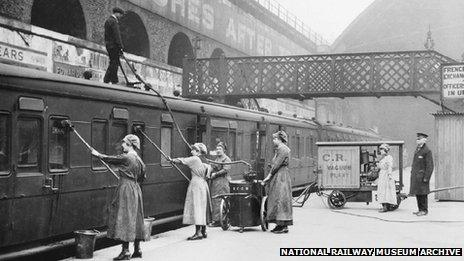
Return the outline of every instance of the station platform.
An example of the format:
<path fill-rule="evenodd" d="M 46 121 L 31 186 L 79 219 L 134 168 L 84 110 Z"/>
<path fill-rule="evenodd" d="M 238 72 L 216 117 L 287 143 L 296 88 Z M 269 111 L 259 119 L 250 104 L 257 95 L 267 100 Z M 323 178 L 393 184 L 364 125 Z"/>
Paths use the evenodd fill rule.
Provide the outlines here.
<path fill-rule="evenodd" d="M 429 215 L 420 217 L 412 214 L 413 210 L 417 212 L 415 196 L 405 199 L 398 209 L 392 212 L 378 213 L 379 205 L 376 201 L 369 204 L 347 202 L 343 210 L 333 210 L 328 207 L 326 198 L 312 194 L 304 206 L 300 208 L 294 208 L 294 225 L 289 227 L 289 234 L 274 234 L 268 231 L 264 233 L 260 227 L 247 228 L 243 233 L 239 233 L 237 227 L 232 227 L 228 231 L 224 231 L 220 228 L 207 228 L 208 238 L 196 241 L 185 240 L 194 233 L 194 226 L 190 226 L 160 234 L 153 235 L 151 241 L 141 243 L 144 258 L 135 260 L 160 260 L 164 261 L 185 260 L 199 260 L 203 261 L 214 260 L 267 260 L 278 260 L 293 259 L 302 257 L 288 257 L 280 256 L 280 248 L 348 248 L 352 247 L 383 248 L 462 248 L 464 240 L 464 202 L 435 202 L 433 195 L 429 195 Z M 115 246 L 94 252 L 94 260 L 110 260 L 119 254 L 122 246 Z M 312 258 L 330 260 L 357 260 L 362 259 L 369 260 L 376 259 L 391 260 L 389 257 L 334 257 L 310 257 Z M 398 257 L 392 260 L 418 260 L 427 257 Z M 445 257 L 456 260 L 463 257 Z M 403 192 L 408 192 L 407 187 Z"/>

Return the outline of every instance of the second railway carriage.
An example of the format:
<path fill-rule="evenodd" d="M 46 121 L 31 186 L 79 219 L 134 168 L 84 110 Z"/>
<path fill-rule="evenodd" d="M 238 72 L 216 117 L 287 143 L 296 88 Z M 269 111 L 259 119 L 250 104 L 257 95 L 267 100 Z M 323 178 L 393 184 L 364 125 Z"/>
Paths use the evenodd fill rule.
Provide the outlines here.
<path fill-rule="evenodd" d="M 166 98 L 173 112 L 173 119 L 158 96 L 144 91 L 68 77 L 0 64 L 0 256 L 13 247 L 19 246 L 29 248 L 37 244 L 71 235 L 77 229 L 104 228 L 107 216 L 106 207 L 110 201 L 117 181 L 87 150 L 77 137 L 61 125 L 62 120 L 70 120 L 76 129 L 89 144 L 104 154 L 118 154 L 121 139 L 128 133 L 135 133 L 135 127 L 139 127 L 169 155 L 174 158 L 188 155 L 189 151 L 174 126 L 174 118 L 189 143 L 203 142 L 212 150 L 218 141 L 225 141 L 229 146 L 228 154 L 232 160 L 243 160 L 251 163 L 260 178 L 264 176 L 273 153 L 271 134 L 283 128 L 290 136 L 289 146 L 293 150 L 289 166 L 295 187 L 314 181 L 313 169 L 316 163 L 315 141 L 324 140 L 322 132 L 341 133 L 312 122 L 241 109 L 224 105 L 179 98 Z M 181 215 L 188 183 L 160 154 L 155 148 L 141 137 L 142 142 L 141 155 L 147 166 L 147 179 L 142 186 L 145 215 L 158 218 L 159 223 Z M 240 179 L 245 170 L 246 166 L 234 165 L 231 171 L 232 179 Z"/>

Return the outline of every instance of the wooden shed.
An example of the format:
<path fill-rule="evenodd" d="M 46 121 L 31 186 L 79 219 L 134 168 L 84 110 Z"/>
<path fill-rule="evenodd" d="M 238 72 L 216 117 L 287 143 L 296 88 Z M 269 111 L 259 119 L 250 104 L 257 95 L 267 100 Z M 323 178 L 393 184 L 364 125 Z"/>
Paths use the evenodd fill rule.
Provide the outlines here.
<path fill-rule="evenodd" d="M 435 116 L 435 149 L 431 152 L 434 154 L 435 166 L 435 182 L 437 188 L 460 186 L 464 185 L 464 113 L 441 113 L 432 114 Z M 464 201 L 464 189 L 449 190 L 436 193 L 435 198 L 439 200 L 449 200 Z"/>

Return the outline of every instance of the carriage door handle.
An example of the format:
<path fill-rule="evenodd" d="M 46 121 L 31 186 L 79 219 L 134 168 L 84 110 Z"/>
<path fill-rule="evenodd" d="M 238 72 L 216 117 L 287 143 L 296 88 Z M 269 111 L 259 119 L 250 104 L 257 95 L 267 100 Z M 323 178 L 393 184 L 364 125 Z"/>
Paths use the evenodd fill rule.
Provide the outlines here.
<path fill-rule="evenodd" d="M 48 189 L 52 191 L 53 192 L 57 192 L 58 190 L 58 188 L 54 187 L 54 183 L 52 178 L 48 177 L 46 178 L 45 178 L 43 186 L 44 189 Z"/>

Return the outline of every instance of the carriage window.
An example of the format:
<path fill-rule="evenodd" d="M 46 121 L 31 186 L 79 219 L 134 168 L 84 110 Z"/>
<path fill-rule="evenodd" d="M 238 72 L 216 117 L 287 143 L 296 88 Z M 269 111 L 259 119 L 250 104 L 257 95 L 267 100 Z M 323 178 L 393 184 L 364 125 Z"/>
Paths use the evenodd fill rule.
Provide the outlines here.
<path fill-rule="evenodd" d="M 265 133 L 261 133 L 259 137 L 260 139 L 260 157 L 261 159 L 265 159 L 266 157 L 266 138 Z"/>
<path fill-rule="evenodd" d="M 92 147 L 101 153 L 106 154 L 108 153 L 107 144 L 107 121 L 103 120 L 94 120 L 93 122 L 92 120 L 91 133 L 91 141 Z M 94 157 L 92 157 L 92 168 L 103 168 L 104 166 L 98 158 Z"/>
<path fill-rule="evenodd" d="M 236 149 L 236 159 L 238 160 L 243 159 L 243 133 L 239 133 L 237 134 Z"/>
<path fill-rule="evenodd" d="M 235 160 L 236 156 L 236 133 L 235 131 L 231 131 L 229 134 L 229 142 L 227 143 L 228 149 L 227 154 L 230 158 L 231 160 Z"/>
<path fill-rule="evenodd" d="M 312 156 L 313 158 L 317 157 L 317 148 L 315 142 L 315 140 L 312 136 L 310 139 L 310 145 L 312 149 Z"/>
<path fill-rule="evenodd" d="M 127 134 L 127 124 L 124 122 L 114 122 L 111 127 L 110 132 L 110 140 L 109 153 L 112 155 L 122 154 L 123 153 L 121 144 L 123 139 Z"/>
<path fill-rule="evenodd" d="M 69 144 L 69 132 L 65 130 L 60 122 L 66 118 L 59 117 L 61 118 L 51 118 L 49 124 L 50 128 L 49 133 L 49 149 L 48 154 L 49 158 L 48 160 L 49 168 L 50 172 L 58 172 L 67 171 L 69 166 L 68 156 Z"/>
<path fill-rule="evenodd" d="M 42 142 L 41 140 L 42 134 L 42 122 L 39 118 L 34 118 L 20 117 L 17 122 L 18 126 L 18 167 L 37 167 L 36 171 L 40 170 L 40 150 Z"/>
<path fill-rule="evenodd" d="M 306 137 L 305 140 L 305 155 L 306 157 L 310 157 L 311 155 L 311 150 L 310 150 L 311 148 L 310 141 L 309 137 Z"/>
<path fill-rule="evenodd" d="M 259 132 L 251 132 L 250 137 L 250 160 L 255 160 L 257 151 L 257 133 Z"/>
<path fill-rule="evenodd" d="M 296 136 L 295 147 L 295 154 L 297 158 L 301 158 L 302 154 L 301 156 L 301 152 L 300 149 L 301 149 L 300 142 L 300 136 Z"/>
<path fill-rule="evenodd" d="M 291 154 L 293 157 L 297 157 L 298 151 L 296 150 L 297 148 L 296 142 L 296 138 L 295 136 L 291 136 Z"/>
<path fill-rule="evenodd" d="M 9 115 L 1 114 L 0 115 L 0 175 L 5 175 L 9 173 L 10 163 L 10 142 L 11 138 L 10 131 L 10 119 Z"/>
<path fill-rule="evenodd" d="M 224 142 L 228 146 L 228 150 L 226 153 L 229 157 L 230 155 L 230 151 L 227 136 L 227 129 L 223 129 L 219 130 L 217 129 L 213 129 L 211 132 L 211 137 L 209 145 L 209 151 L 215 151 L 216 147 L 216 145 L 220 142 Z"/>
<path fill-rule="evenodd" d="M 196 141 L 195 135 L 196 131 L 195 128 L 192 128 L 190 127 L 186 129 L 186 138 L 188 143 L 191 144 L 195 143 Z"/>
<path fill-rule="evenodd" d="M 161 149 L 167 156 L 171 156 L 171 151 L 172 133 L 172 128 L 170 127 L 161 127 Z M 170 162 L 166 160 L 162 155 L 161 157 L 161 166 L 166 167 L 167 167 L 171 166 Z"/>

